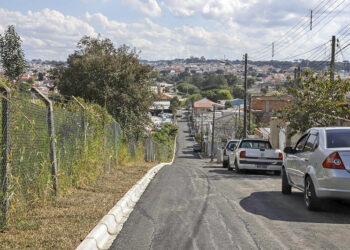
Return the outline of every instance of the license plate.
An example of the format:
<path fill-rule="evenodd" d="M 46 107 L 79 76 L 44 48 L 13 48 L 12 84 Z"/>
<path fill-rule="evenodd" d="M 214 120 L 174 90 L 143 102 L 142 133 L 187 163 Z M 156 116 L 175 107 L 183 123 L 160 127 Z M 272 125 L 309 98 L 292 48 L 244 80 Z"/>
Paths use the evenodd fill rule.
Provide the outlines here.
<path fill-rule="evenodd" d="M 257 165 L 257 168 L 261 168 L 266 169 L 267 167 L 267 165 Z"/>

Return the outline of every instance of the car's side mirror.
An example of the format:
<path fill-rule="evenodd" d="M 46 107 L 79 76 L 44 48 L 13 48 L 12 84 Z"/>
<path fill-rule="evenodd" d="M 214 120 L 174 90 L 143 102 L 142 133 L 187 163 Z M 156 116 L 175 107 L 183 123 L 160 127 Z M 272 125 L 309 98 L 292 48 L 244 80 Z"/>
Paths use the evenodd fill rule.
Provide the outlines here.
<path fill-rule="evenodd" d="M 295 150 L 291 147 L 285 147 L 284 149 L 284 153 L 289 154 L 294 154 L 295 152 Z"/>

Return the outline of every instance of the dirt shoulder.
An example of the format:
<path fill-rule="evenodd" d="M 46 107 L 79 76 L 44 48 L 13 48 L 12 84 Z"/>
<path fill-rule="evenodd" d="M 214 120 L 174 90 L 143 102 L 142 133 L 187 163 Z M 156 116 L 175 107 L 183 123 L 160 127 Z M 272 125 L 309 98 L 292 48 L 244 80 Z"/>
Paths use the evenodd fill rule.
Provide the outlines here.
<path fill-rule="evenodd" d="M 34 249 L 75 249 L 97 223 L 137 181 L 145 175 L 156 163 L 141 163 L 130 166 L 121 166 L 102 176 L 94 183 L 87 187 L 75 190 L 68 194 L 53 201 L 48 202 L 44 205 L 23 213 L 10 221 L 8 227 L 4 232 L 0 233 L 0 249 L 21 249 L 25 248 Z"/>

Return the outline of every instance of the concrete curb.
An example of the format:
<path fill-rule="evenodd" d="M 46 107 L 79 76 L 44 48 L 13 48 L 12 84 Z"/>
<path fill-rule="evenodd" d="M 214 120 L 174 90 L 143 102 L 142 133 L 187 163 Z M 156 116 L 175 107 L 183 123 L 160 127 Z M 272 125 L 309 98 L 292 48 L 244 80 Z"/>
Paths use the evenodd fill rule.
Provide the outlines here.
<path fill-rule="evenodd" d="M 170 165 L 174 162 L 176 149 L 176 137 L 175 139 L 174 151 L 172 161 L 168 163 L 161 163 L 157 165 L 147 172 L 145 176 L 134 185 L 116 204 L 100 221 L 92 230 L 81 243 L 76 249 L 79 250 L 97 250 L 108 249 L 112 244 L 114 240 L 122 229 L 123 225 L 126 221 L 133 210 L 136 204 L 151 181 L 159 171 L 159 170 L 165 166 Z"/>

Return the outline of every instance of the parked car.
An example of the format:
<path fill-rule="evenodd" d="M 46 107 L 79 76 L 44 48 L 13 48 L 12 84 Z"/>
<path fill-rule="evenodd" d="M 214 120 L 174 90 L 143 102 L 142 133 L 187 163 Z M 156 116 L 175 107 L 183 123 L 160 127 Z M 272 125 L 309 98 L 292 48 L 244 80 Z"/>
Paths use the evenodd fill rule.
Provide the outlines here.
<path fill-rule="evenodd" d="M 224 148 L 223 157 L 223 166 L 224 168 L 228 167 L 229 159 L 229 154 L 230 154 L 235 150 L 236 146 L 239 141 L 240 140 L 234 139 L 228 141 Z"/>
<path fill-rule="evenodd" d="M 327 198 L 350 199 L 350 127 L 331 127 L 327 128 L 311 128 L 299 139 L 295 147 L 287 147 L 283 150 L 286 154 L 282 169 L 282 194 L 291 194 L 292 187 L 296 188 L 304 192 L 304 201 L 307 208 L 311 210 L 316 210 L 319 208 L 323 198 Z"/>
<path fill-rule="evenodd" d="M 193 151 L 196 152 L 201 152 L 201 146 L 199 144 L 195 144 L 194 146 L 193 144 Z"/>
<path fill-rule="evenodd" d="M 230 171 L 233 167 L 238 174 L 243 170 L 253 170 L 274 171 L 274 175 L 280 175 L 281 171 L 281 167 L 283 162 L 283 154 L 280 150 L 272 148 L 271 144 L 268 140 L 260 139 L 242 139 L 238 144 L 238 146 L 234 152 L 229 155 L 229 169 Z"/>

